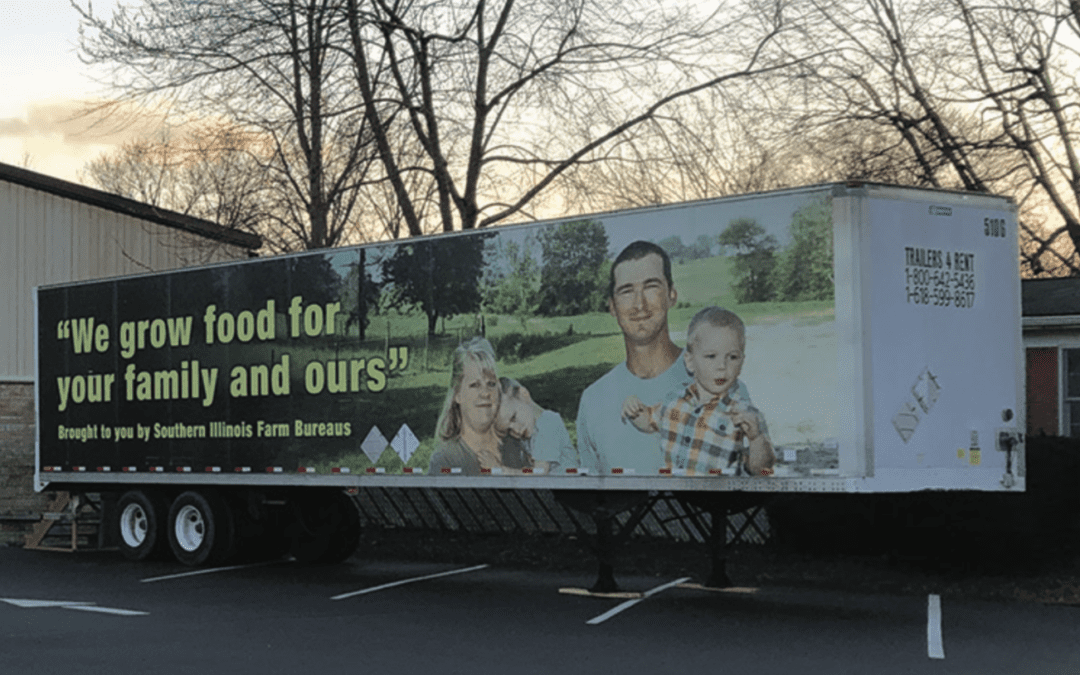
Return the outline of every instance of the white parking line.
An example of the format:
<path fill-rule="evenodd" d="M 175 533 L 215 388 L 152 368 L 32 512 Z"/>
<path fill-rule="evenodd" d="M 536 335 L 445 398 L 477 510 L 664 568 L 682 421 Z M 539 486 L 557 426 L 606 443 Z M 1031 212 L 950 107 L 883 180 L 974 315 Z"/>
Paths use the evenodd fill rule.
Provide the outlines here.
<path fill-rule="evenodd" d="M 18 599 L 0 598 L 0 602 L 4 602 L 22 608 L 44 608 L 69 607 L 79 605 L 91 605 L 95 603 L 89 602 L 49 601 L 43 600 Z"/>
<path fill-rule="evenodd" d="M 100 607 L 89 605 L 80 605 L 68 605 L 63 608 L 77 610 L 110 614 L 122 616 L 145 616 L 150 613 L 140 611 L 120 609 L 116 608 Z"/>
<path fill-rule="evenodd" d="M 482 564 L 476 566 L 427 575 L 397 581 L 338 595 L 331 598 L 331 600 L 341 600 L 394 587 L 426 580 L 465 573 L 479 570 L 490 566 L 486 564 Z"/>
<path fill-rule="evenodd" d="M 944 653 L 941 626 L 941 603 L 940 596 L 936 594 L 930 594 L 928 602 L 928 622 L 927 627 L 928 657 L 934 659 L 945 659 Z"/>
<path fill-rule="evenodd" d="M 150 613 L 140 611 L 96 606 L 94 602 L 52 601 L 21 599 L 12 599 L 0 598 L 0 602 L 4 602 L 24 609 L 57 608 L 70 609 L 126 616 L 145 616 Z"/>
<path fill-rule="evenodd" d="M 241 565 L 202 569 L 162 576 L 142 579 L 140 583 L 148 583 L 161 581 L 215 573 L 220 572 L 264 566 L 281 563 L 283 560 L 275 560 Z"/>
<path fill-rule="evenodd" d="M 667 589 L 678 585 L 688 581 L 692 577 L 684 577 L 674 581 L 658 586 L 643 593 L 641 597 L 624 602 L 602 614 L 585 622 L 590 625 L 597 625 L 653 595 Z"/>

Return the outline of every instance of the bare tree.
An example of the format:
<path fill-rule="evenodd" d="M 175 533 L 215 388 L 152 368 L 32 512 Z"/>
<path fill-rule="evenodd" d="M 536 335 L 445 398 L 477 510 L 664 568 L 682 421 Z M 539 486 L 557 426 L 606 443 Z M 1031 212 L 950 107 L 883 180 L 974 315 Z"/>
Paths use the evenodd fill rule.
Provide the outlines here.
<path fill-rule="evenodd" d="M 128 142 L 116 151 L 94 159 L 82 169 L 83 176 L 108 192 L 146 203 L 218 223 L 224 226 L 260 234 L 268 248 L 278 252 L 283 246 L 274 231 L 265 227 L 269 217 L 265 210 L 268 188 L 262 168 L 252 160 L 251 138 L 233 128 L 218 124 L 203 124 L 171 137 L 167 135 L 156 141 L 141 139 Z"/>
<path fill-rule="evenodd" d="M 144 0 L 136 6 L 119 5 L 108 19 L 94 14 L 90 5 L 73 4 L 81 15 L 80 53 L 85 62 L 112 67 L 110 83 L 123 101 L 137 101 L 145 105 L 164 105 L 170 112 L 200 119 L 220 117 L 259 137 L 258 148 L 270 151 L 251 154 L 267 174 L 277 207 L 266 211 L 288 233 L 279 242 L 283 248 L 317 248 L 335 245 L 352 229 L 358 190 L 371 160 L 371 138 L 355 96 L 350 57 L 339 48 L 348 41 L 346 18 L 339 0 L 261 0 L 240 3 L 227 0 Z"/>
<path fill-rule="evenodd" d="M 832 138 L 858 138 L 858 131 L 875 126 L 896 142 L 884 144 L 905 158 L 904 171 L 915 184 L 1013 195 L 1020 207 L 1022 264 L 1026 273 L 1072 274 L 1080 270 L 1076 252 L 1080 244 L 1080 165 L 1077 158 L 1080 93 L 1076 76 L 1076 41 L 1080 36 L 1077 12 L 1064 0 L 993 0 L 989 2 L 918 0 L 809 0 L 802 29 L 785 34 L 785 47 L 795 52 L 831 50 L 807 81 L 814 83 L 801 102 L 805 126 L 818 129 L 842 129 L 852 133 L 828 131 Z"/>
<path fill-rule="evenodd" d="M 602 161 L 609 150 L 680 101 L 721 86 L 787 67 L 793 60 L 771 52 L 772 42 L 787 26 L 782 2 L 723 2 L 703 12 L 695 2 L 682 7 L 650 0 L 538 0 L 527 4 L 513 0 L 445 0 L 435 3 L 412 0 L 347 0 L 356 81 L 383 165 L 383 176 L 390 183 L 403 220 L 412 236 L 437 228 L 445 231 L 481 227 L 519 216 L 562 175 L 585 162 Z M 429 176 L 436 200 L 429 220 L 420 215 L 419 200 L 405 182 L 415 172 Z M 393 142 L 410 135 L 423 153 L 416 160 L 395 153 Z M 374 63 L 386 63 L 393 93 L 379 96 Z"/>
<path fill-rule="evenodd" d="M 390 182 L 379 169 L 382 165 L 378 163 L 372 172 L 373 179 L 362 192 L 361 196 L 364 201 L 364 211 L 371 216 L 365 219 L 363 225 L 365 229 L 360 238 L 364 240 L 397 239 L 410 234 L 403 207 L 410 207 L 414 218 L 422 223 L 431 221 L 430 213 L 436 201 L 436 187 L 430 173 L 419 171 L 409 171 L 401 173 L 398 181 Z M 397 142 L 392 151 L 392 157 L 402 166 L 418 166 L 423 160 L 424 152 L 411 137 L 404 136 L 394 138 Z M 410 198 L 403 201 L 398 199 L 395 190 L 401 188 Z"/>
<path fill-rule="evenodd" d="M 1031 200 L 1055 213 L 1056 224 L 1036 230 L 1034 223 L 1026 223 L 1028 236 L 1039 245 L 1025 252 L 1025 260 L 1033 274 L 1055 269 L 1080 272 L 1076 251 L 1080 250 L 1080 105 L 1076 44 L 1080 36 L 1080 5 L 1076 2 L 1040 2 L 1036 0 L 1015 0 L 995 6 L 976 5 L 967 0 L 954 0 L 978 66 L 971 74 L 971 85 L 980 89 L 996 124 L 1019 156 L 1015 165 L 1017 194 L 1025 202 Z M 1072 252 L 1055 244 L 1064 235 L 1071 244 Z"/>
<path fill-rule="evenodd" d="M 629 208 L 768 190 L 823 179 L 819 176 L 802 177 L 812 172 L 806 165 L 812 158 L 806 139 L 777 131 L 786 123 L 770 112 L 785 109 L 783 104 L 766 105 L 767 97 L 781 90 L 770 86 L 771 78 L 761 77 L 707 91 L 677 102 L 606 149 L 599 161 L 583 162 L 567 172 L 560 182 L 565 200 L 587 211 Z"/>

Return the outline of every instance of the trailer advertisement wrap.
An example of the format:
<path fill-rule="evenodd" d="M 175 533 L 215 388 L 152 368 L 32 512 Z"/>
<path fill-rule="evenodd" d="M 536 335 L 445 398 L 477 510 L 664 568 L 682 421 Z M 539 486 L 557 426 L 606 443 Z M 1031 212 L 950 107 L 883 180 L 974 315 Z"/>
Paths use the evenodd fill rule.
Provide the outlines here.
<path fill-rule="evenodd" d="M 37 289 L 38 333 L 38 483 L 167 482 L 286 485 L 404 485 L 744 491 L 906 491 L 932 489 L 1023 490 L 1024 387 L 1015 206 L 993 196 L 869 185 L 827 185 L 506 227 Z"/>
<path fill-rule="evenodd" d="M 761 199 L 732 199 L 298 255 L 38 290 L 39 467 L 43 472 L 186 473 L 515 476 L 691 477 L 719 482 L 736 477 L 764 481 L 839 473 L 837 408 L 847 396 L 838 386 L 831 190 L 817 188 Z"/>

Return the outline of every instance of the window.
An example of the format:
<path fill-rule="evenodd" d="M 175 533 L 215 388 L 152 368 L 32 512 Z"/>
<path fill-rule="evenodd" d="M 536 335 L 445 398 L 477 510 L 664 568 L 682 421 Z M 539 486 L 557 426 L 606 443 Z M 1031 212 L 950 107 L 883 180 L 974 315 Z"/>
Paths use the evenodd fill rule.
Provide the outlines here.
<path fill-rule="evenodd" d="M 1080 437 L 1080 349 L 1063 349 L 1064 359 L 1064 401 L 1063 408 L 1066 423 L 1065 432 L 1069 437 Z"/>

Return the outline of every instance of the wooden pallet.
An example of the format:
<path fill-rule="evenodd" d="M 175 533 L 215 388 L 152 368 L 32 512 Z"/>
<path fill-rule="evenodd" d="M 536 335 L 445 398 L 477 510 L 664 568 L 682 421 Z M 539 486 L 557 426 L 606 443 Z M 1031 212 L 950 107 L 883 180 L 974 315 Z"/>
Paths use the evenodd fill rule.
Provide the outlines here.
<path fill-rule="evenodd" d="M 40 521 L 36 523 L 32 532 L 26 535 L 24 549 L 63 552 L 75 552 L 81 550 L 101 550 L 100 535 L 102 524 L 101 510 L 98 504 L 82 495 L 73 495 L 67 492 L 56 492 L 47 506 Z"/>

